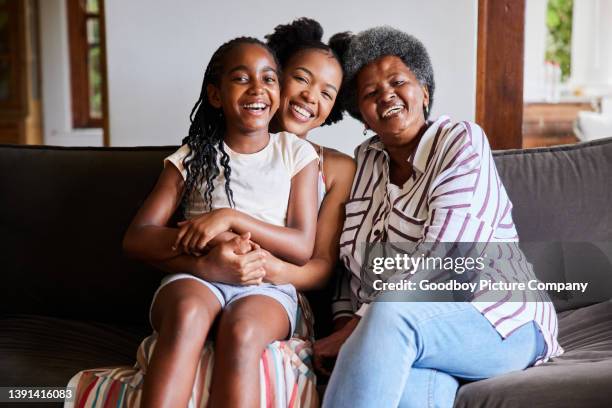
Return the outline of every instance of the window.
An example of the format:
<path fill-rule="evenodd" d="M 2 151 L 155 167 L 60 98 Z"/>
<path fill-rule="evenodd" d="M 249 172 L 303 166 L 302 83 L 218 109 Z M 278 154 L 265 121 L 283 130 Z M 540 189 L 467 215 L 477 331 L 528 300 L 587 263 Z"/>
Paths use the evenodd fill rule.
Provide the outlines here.
<path fill-rule="evenodd" d="M 105 77 L 104 33 L 103 0 L 66 0 L 68 12 L 70 52 L 71 86 L 73 122 L 74 128 L 84 128 L 91 127 L 102 128 L 103 124 Z"/>
<path fill-rule="evenodd" d="M 546 60 L 554 62 L 560 66 L 561 74 L 560 81 L 566 81 L 570 75 L 571 65 L 571 53 L 573 6 L 573 0 L 549 0 L 547 5 L 546 18 L 547 33 L 546 56 Z"/>

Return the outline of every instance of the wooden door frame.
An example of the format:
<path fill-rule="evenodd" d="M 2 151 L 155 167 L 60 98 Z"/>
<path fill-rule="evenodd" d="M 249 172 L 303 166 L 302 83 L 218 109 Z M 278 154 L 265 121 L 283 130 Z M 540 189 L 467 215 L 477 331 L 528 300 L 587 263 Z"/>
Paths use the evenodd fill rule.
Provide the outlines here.
<path fill-rule="evenodd" d="M 102 87 L 102 113 L 103 119 L 102 123 L 103 133 L 103 146 L 107 147 L 111 146 L 110 125 L 109 111 L 108 76 L 106 34 L 106 2 L 103 0 L 99 2 L 100 8 L 100 33 L 102 46 L 101 47 L 101 69 L 103 86 Z"/>
<path fill-rule="evenodd" d="M 523 92 L 525 0 L 478 0 L 477 80 L 476 89 L 476 121 L 485 130 L 493 149 L 522 148 Z"/>

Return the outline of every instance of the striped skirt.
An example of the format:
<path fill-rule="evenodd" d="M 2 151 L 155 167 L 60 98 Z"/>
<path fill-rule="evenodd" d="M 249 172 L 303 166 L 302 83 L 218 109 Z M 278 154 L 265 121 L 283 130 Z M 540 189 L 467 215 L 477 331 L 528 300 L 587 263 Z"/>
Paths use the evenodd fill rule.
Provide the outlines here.
<path fill-rule="evenodd" d="M 319 399 L 316 388 L 316 378 L 311 366 L 312 348 L 312 314 L 305 298 L 300 295 L 297 327 L 294 336 L 286 341 L 277 341 L 269 345 L 264 352 L 260 361 L 260 391 L 261 407 L 280 408 L 310 408 L 319 406 Z M 140 406 L 142 386 L 148 363 L 156 344 L 157 334 L 155 333 L 142 341 L 137 353 L 137 361 L 134 367 L 114 367 L 90 369 L 79 372 L 70 380 L 68 387 L 74 387 L 75 401 L 65 403 L 64 408 L 108 408 L 113 407 L 136 408 Z M 214 343 L 207 342 L 202 352 L 198 366 L 188 408 L 207 407 L 214 359 Z"/>

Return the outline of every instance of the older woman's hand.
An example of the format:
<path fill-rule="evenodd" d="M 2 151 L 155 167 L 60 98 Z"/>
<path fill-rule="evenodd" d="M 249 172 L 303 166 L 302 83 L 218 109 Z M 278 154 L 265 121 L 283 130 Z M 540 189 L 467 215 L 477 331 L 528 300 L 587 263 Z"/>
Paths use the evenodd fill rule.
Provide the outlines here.
<path fill-rule="evenodd" d="M 318 340 L 314 343 L 313 349 L 314 353 L 314 368 L 323 375 L 330 376 L 333 368 L 333 365 L 341 347 L 352 333 L 359 322 L 360 317 L 355 315 L 338 330 L 326 337 Z"/>

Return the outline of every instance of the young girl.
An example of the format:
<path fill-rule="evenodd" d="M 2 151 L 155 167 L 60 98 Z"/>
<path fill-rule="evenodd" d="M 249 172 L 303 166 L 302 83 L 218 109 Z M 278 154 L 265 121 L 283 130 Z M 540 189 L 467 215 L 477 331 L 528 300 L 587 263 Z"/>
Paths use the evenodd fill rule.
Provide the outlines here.
<path fill-rule="evenodd" d="M 154 297 L 151 313 L 152 324 L 158 335 L 156 347 L 150 360 L 143 388 L 142 406 L 163 406 L 182 407 L 188 404 L 201 351 L 213 321 L 221 313 L 217 332 L 214 368 L 209 406 L 240 407 L 259 405 L 259 360 L 264 349 L 271 342 L 286 338 L 293 330 L 297 301 L 294 286 L 264 283 L 264 252 L 259 246 L 289 262 L 303 264 L 311 257 L 316 226 L 316 152 L 309 144 L 290 134 L 268 134 L 268 125 L 279 105 L 278 67 L 272 52 L 259 40 L 240 37 L 223 45 L 214 54 L 206 70 L 200 96 L 192 111 L 189 135 L 180 149 L 165 160 L 165 167 L 156 186 L 137 214 L 125 236 L 124 247 L 130 255 L 155 264 L 174 274 L 166 277 Z M 176 228 L 166 226 L 181 202 L 187 219 Z"/>

